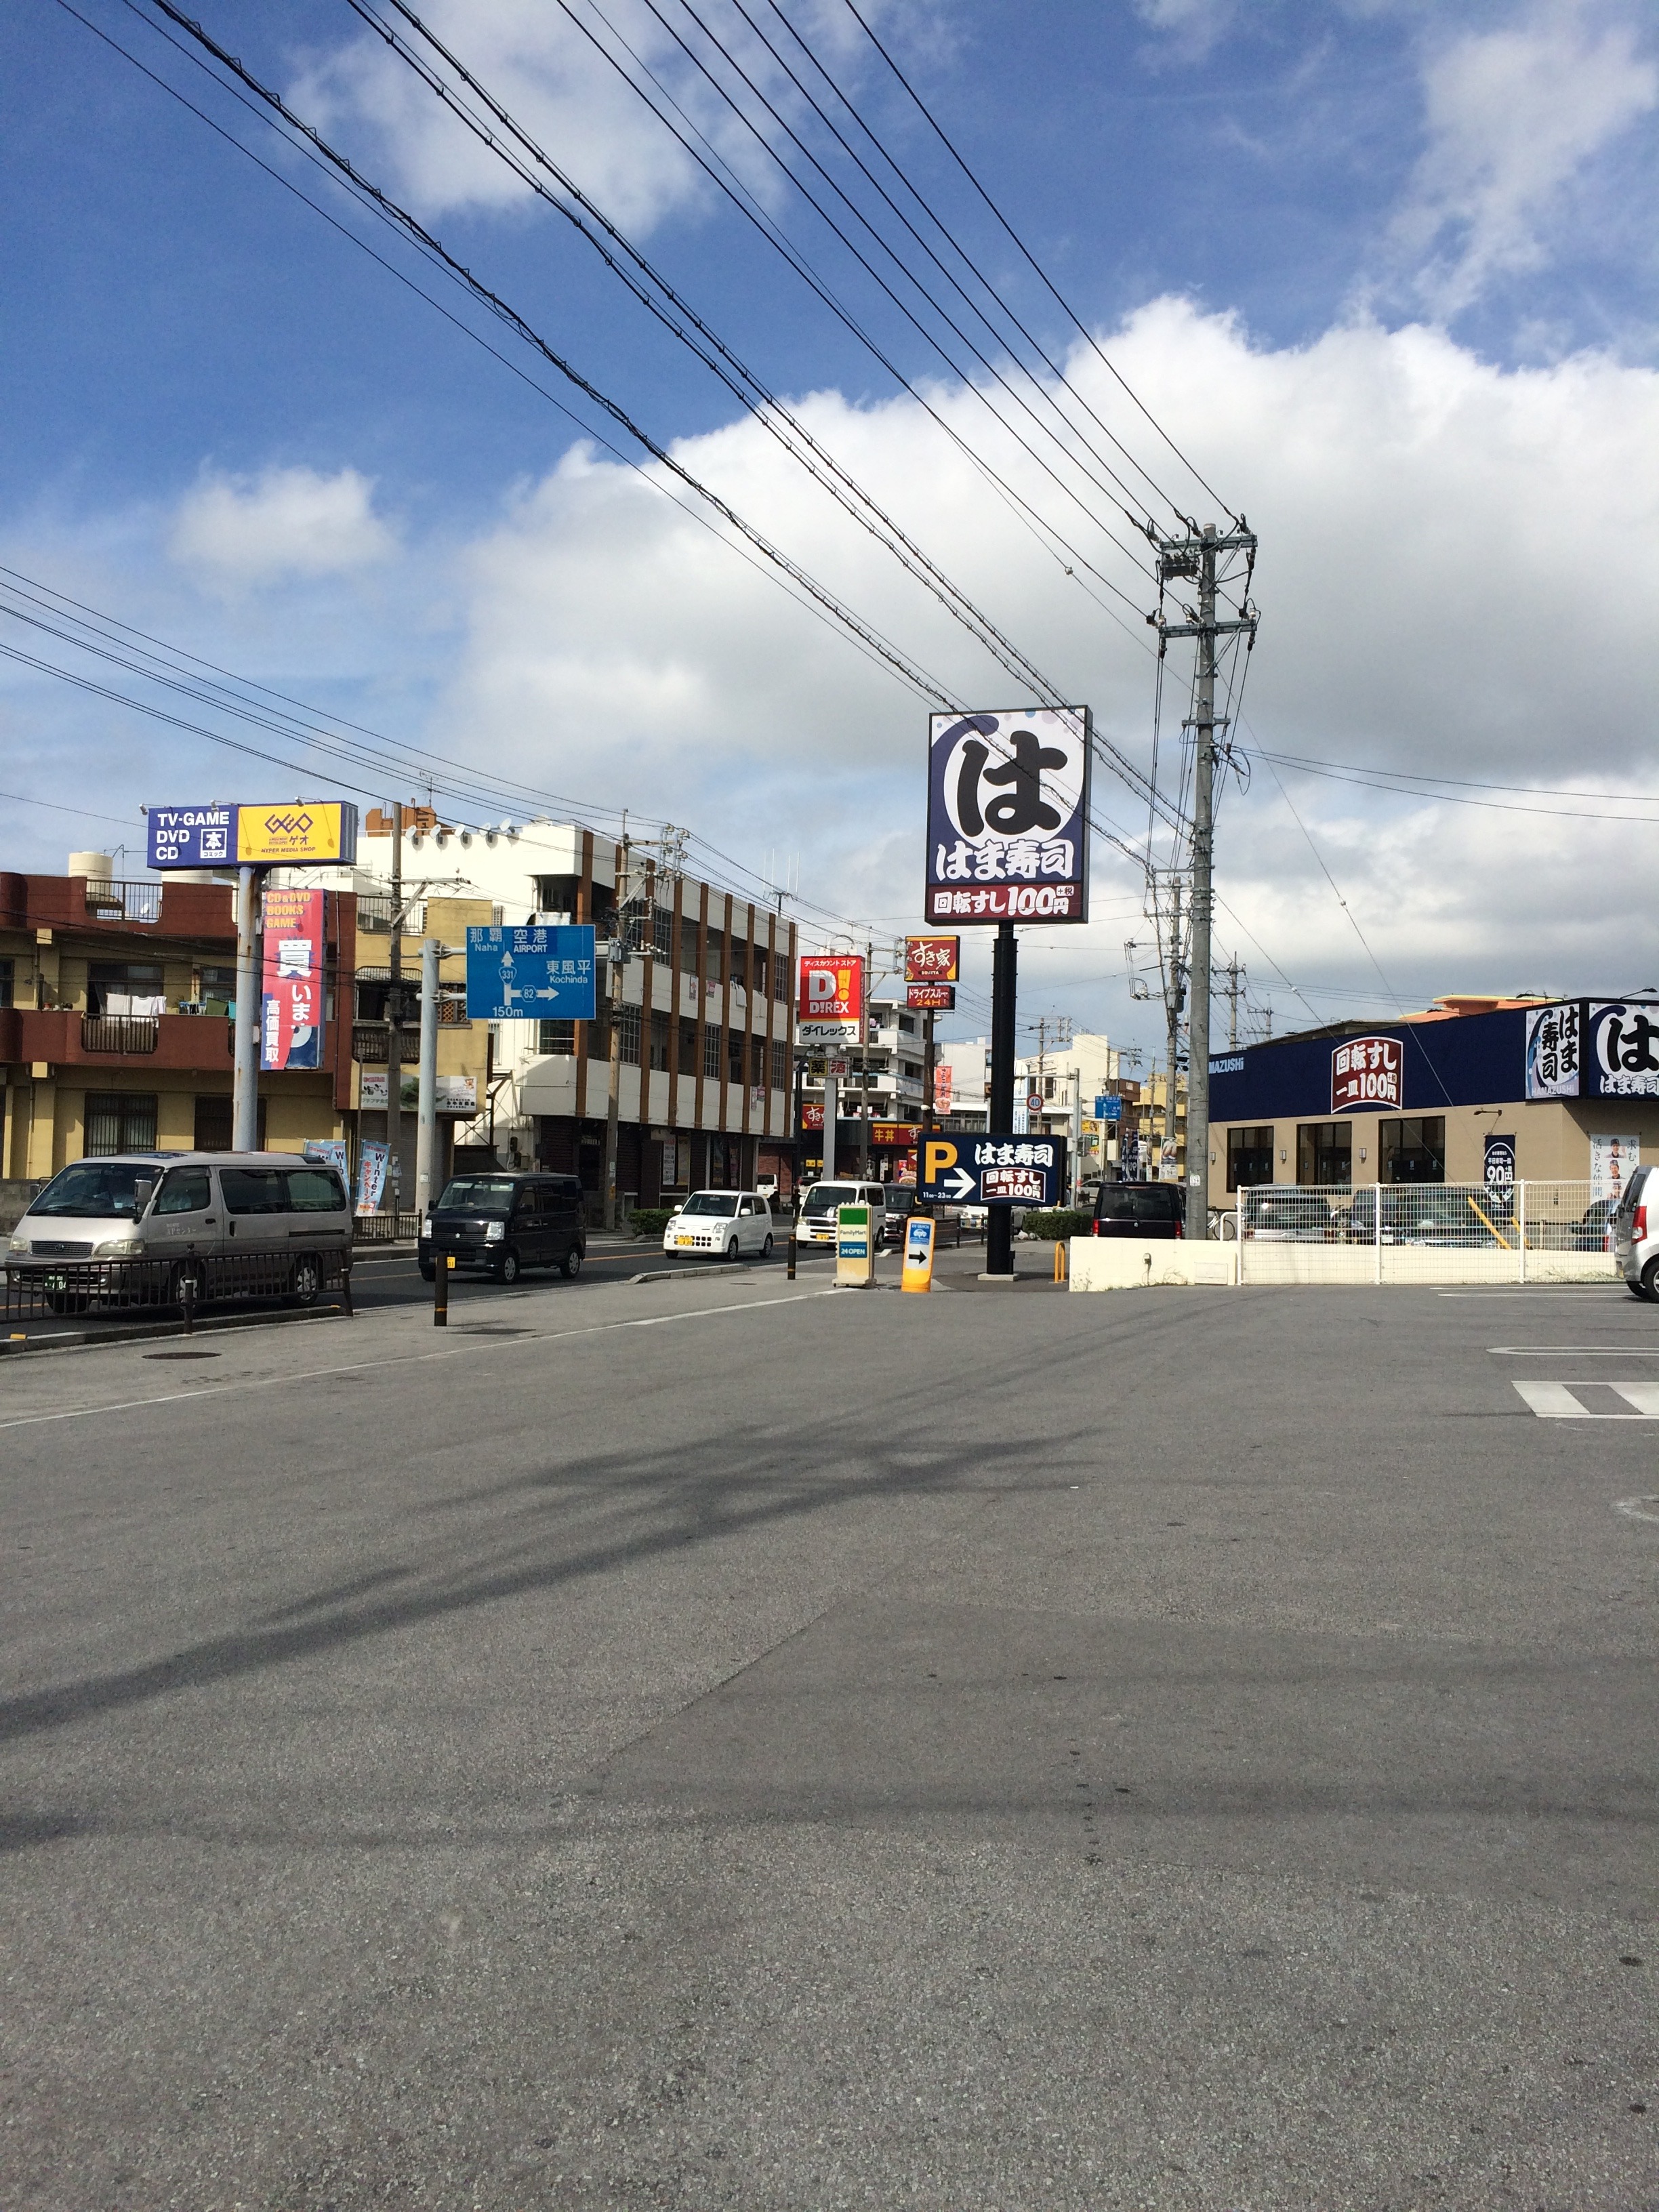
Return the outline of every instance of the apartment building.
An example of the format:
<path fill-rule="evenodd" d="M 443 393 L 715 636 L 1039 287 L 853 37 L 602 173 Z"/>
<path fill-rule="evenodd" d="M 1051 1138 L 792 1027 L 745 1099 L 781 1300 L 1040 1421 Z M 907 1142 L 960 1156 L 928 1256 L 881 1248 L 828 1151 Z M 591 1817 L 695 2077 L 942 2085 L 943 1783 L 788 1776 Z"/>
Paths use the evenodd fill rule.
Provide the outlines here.
<path fill-rule="evenodd" d="M 607 1003 L 608 963 L 601 962 L 601 998 L 594 1021 L 468 1023 L 477 1097 L 458 1094 L 449 1119 L 459 1158 L 579 1173 L 592 1211 L 601 1204 L 614 1022 L 617 1049 L 618 1200 L 647 1206 L 697 1187 L 750 1187 L 763 1173 L 789 1179 L 796 1156 L 791 1109 L 796 928 L 778 913 L 687 875 L 651 845 L 624 845 L 580 824 L 541 819 L 485 827 L 445 823 L 430 809 L 406 807 L 399 848 L 404 972 L 417 971 L 420 940 L 430 931 L 441 936 L 458 975 L 464 943 L 459 911 L 482 924 L 587 923 L 624 951 L 618 1004 Z M 365 817 L 355 868 L 307 875 L 357 894 L 367 921 L 392 915 L 393 823 L 377 809 Z M 384 1023 L 390 964 L 384 958 L 358 969 L 360 1034 Z M 384 1135 L 385 1115 L 357 1097 L 361 1134 Z M 404 1188 L 412 1188 L 414 1131 L 402 1130 Z"/>
<path fill-rule="evenodd" d="M 75 1159 L 131 1150 L 227 1149 L 230 1146 L 236 951 L 233 889 L 205 877 L 118 881 L 109 854 L 76 853 L 62 878 L 0 872 L 0 1179 L 39 1182 Z M 328 902 L 323 963 L 325 1021 L 318 1068 L 261 1076 L 260 1144 L 299 1152 L 308 1139 L 345 1137 L 355 1098 L 349 1012 L 356 940 L 356 901 L 349 896 Z"/>
<path fill-rule="evenodd" d="M 816 1175 L 823 1158 L 824 1085 L 831 1073 L 838 1081 L 837 1172 L 870 1174 L 882 1180 L 905 1180 L 914 1176 L 915 1138 L 926 1097 L 925 1015 L 890 999 L 872 999 L 866 1003 L 865 1045 L 848 1047 L 843 1054 L 814 1054 L 805 1060 L 799 1078 L 804 1166 Z"/>

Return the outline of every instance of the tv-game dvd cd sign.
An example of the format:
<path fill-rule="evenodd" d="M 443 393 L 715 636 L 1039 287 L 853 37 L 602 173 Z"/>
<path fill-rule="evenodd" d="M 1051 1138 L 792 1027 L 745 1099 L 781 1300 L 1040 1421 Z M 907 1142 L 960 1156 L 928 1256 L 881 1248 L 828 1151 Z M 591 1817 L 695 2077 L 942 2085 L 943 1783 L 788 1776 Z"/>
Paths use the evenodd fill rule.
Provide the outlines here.
<path fill-rule="evenodd" d="M 927 848 L 924 909 L 927 924 L 985 926 L 1012 921 L 1079 924 L 1088 919 L 1088 804 L 1091 732 L 1087 708 L 1043 708 L 937 714 L 930 717 Z"/>

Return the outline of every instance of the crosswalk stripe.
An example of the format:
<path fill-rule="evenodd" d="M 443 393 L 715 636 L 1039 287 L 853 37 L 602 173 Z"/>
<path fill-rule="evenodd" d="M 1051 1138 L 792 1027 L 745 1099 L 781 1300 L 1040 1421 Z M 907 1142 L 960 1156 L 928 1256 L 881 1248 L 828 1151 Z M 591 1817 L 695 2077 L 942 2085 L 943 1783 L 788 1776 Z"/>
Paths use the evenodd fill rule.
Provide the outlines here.
<path fill-rule="evenodd" d="M 1628 1413 L 1594 1413 L 1574 1395 L 1577 1388 L 1585 1387 L 1583 1381 L 1575 1385 L 1556 1381 L 1516 1380 L 1512 1386 L 1540 1419 L 1564 1419 L 1626 1420 L 1642 1419 L 1659 1419 L 1659 1383 L 1634 1382 L 1596 1382 L 1589 1387 L 1610 1389 L 1633 1409 Z"/>

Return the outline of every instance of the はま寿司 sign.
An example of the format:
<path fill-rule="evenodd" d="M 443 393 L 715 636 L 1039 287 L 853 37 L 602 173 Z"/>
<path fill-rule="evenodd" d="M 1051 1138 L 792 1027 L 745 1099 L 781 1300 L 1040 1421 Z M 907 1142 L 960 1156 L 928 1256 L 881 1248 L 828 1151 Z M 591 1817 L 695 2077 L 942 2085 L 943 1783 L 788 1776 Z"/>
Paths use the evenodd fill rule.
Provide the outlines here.
<path fill-rule="evenodd" d="M 1087 919 L 1087 808 L 1091 744 L 1088 709 L 1070 708 L 931 716 L 925 915 L 929 922 L 991 924 L 1009 919 L 1080 923 Z"/>

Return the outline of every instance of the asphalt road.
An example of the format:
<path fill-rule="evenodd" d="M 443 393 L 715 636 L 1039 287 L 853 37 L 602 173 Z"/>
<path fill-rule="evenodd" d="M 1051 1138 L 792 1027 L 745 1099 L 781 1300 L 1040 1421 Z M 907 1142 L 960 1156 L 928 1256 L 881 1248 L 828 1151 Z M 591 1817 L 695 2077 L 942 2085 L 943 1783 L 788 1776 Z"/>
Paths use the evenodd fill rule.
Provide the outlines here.
<path fill-rule="evenodd" d="M 757 1270 L 641 1286 L 538 1286 L 460 1299 L 447 1337 L 413 1306 L 157 1346 L 113 1346 L 0 1361 L 4 1693 L 0 1724 L 0 2203 L 33 2208 L 755 2208 L 1025 2209 L 1659 2206 L 1659 1879 L 1655 1620 L 1659 1427 L 1619 1390 L 1659 1384 L 1659 1314 L 1613 1292 L 1145 1291 L 1094 1297 L 842 1292 Z"/>

